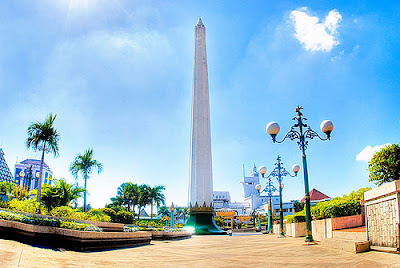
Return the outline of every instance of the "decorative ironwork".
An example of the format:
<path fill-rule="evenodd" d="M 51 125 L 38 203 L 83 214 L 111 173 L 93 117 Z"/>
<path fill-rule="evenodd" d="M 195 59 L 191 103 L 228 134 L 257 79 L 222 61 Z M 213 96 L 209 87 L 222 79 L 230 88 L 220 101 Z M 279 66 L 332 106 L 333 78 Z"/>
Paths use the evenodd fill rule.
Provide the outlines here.
<path fill-rule="evenodd" d="M 209 213 L 214 211 L 212 204 L 211 202 L 209 207 L 205 202 L 204 202 L 202 206 L 199 206 L 197 201 L 193 207 L 191 203 L 190 206 L 188 210 L 190 212 L 198 212 Z"/>
<path fill-rule="evenodd" d="M 292 140 L 296 140 L 300 150 L 302 151 L 303 167 L 304 176 L 305 194 L 306 195 L 309 193 L 308 176 L 306 156 L 305 151 L 308 146 L 308 140 L 311 140 L 317 137 L 318 138 L 323 141 L 329 140 L 331 131 L 327 131 L 324 133 L 328 136 L 326 138 L 322 138 L 318 133 L 311 129 L 305 122 L 307 119 L 303 117 L 302 111 L 303 107 L 298 105 L 295 110 L 297 117 L 294 117 L 295 124 L 291 128 L 289 132 L 287 132 L 282 141 L 276 141 L 276 134 L 271 134 L 272 139 L 274 143 L 281 143 L 288 138 Z M 305 206 L 306 210 L 306 223 L 307 235 L 305 241 L 308 243 L 312 243 L 314 240 L 312 236 L 311 213 L 310 204 L 310 200 L 306 198 L 306 202 Z M 283 189 L 279 188 L 280 192 Z M 281 170 L 282 173 L 286 171 Z M 273 173 L 276 174 L 274 169 Z M 296 127 L 299 130 L 295 130 Z M 278 156 L 278 162 L 280 160 Z M 283 228 L 281 225 L 281 229 Z"/>

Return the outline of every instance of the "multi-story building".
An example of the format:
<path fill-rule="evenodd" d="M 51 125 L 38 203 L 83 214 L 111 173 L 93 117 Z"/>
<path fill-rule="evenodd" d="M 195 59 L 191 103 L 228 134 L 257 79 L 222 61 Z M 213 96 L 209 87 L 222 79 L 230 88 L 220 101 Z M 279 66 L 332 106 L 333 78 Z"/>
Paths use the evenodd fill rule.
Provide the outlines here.
<path fill-rule="evenodd" d="M 15 165 L 15 171 L 14 182 L 19 185 L 32 190 L 38 188 L 38 180 L 40 169 L 40 160 L 32 159 L 27 159 Z M 53 173 L 50 168 L 46 163 L 43 163 L 43 184 L 51 184 L 52 178 Z"/>

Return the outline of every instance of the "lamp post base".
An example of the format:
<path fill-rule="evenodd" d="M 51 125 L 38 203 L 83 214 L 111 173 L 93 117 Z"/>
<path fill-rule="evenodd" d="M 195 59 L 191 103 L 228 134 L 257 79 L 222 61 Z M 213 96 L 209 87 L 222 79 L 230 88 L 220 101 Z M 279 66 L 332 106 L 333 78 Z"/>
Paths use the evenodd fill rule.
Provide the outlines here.
<path fill-rule="evenodd" d="M 189 212 L 189 217 L 184 229 L 190 229 L 192 230 L 194 235 L 227 235 L 227 232 L 224 231 L 219 228 L 216 224 L 214 218 L 214 213 L 212 212 L 196 212 L 193 211 Z"/>

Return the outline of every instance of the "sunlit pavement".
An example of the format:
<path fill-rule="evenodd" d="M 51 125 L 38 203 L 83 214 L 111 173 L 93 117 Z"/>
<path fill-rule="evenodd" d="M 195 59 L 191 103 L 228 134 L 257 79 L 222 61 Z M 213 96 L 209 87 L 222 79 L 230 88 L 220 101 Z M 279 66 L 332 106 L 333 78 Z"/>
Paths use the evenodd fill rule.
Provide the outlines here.
<path fill-rule="evenodd" d="M 76 252 L 37 247 L 8 240 L 0 240 L 0 267 L 130 267 L 269 267 L 400 267 L 400 255 L 380 252 L 370 252 L 355 254 L 333 249 L 325 248 L 319 245 L 307 246 L 302 245 L 304 238 L 283 238 L 279 239 L 274 235 L 259 235 L 207 236 L 198 236 L 188 239 L 176 241 L 154 241 L 151 245 L 139 247 L 96 252 Z"/>

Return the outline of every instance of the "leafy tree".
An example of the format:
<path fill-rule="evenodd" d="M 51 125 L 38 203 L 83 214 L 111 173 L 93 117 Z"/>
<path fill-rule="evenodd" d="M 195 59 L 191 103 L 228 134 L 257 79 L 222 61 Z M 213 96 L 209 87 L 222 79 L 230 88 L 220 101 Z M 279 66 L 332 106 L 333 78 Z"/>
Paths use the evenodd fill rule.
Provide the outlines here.
<path fill-rule="evenodd" d="M 152 200 L 150 200 L 151 210 L 151 221 L 153 218 L 153 204 L 155 204 L 158 208 L 161 204 L 164 205 L 165 205 L 165 196 L 163 192 L 165 189 L 165 187 L 160 185 L 159 186 L 151 187 L 150 188 L 149 198 Z"/>
<path fill-rule="evenodd" d="M 294 211 L 297 212 L 302 211 L 304 208 L 305 202 L 301 202 L 298 200 L 291 200 L 291 202 L 294 202 Z"/>
<path fill-rule="evenodd" d="M 94 170 L 97 169 L 98 174 L 100 174 L 103 170 L 103 165 L 93 158 L 93 150 L 94 149 L 90 148 L 83 153 L 83 155 L 78 154 L 74 161 L 72 162 L 69 170 L 76 179 L 78 178 L 78 174 L 81 173 L 83 177 L 84 181 L 84 186 L 85 190 L 84 195 L 84 212 L 86 212 L 87 206 L 86 208 L 87 190 L 87 181 Z"/>
<path fill-rule="evenodd" d="M 26 145 L 28 149 L 31 148 L 35 151 L 39 150 L 42 151 L 42 155 L 40 164 L 40 168 L 38 188 L 37 197 L 37 201 L 40 202 L 41 198 L 41 192 L 43 179 L 42 172 L 43 174 L 44 157 L 45 153 L 53 153 L 54 156 L 57 157 L 59 153 L 59 135 L 57 131 L 54 127 L 54 122 L 57 116 L 50 113 L 43 123 L 38 122 L 34 122 L 29 126 L 27 131 L 28 137 L 26 141 Z"/>
<path fill-rule="evenodd" d="M 107 204 L 106 207 L 109 208 L 121 207 L 122 208 L 122 207 L 124 204 L 124 198 L 121 196 L 118 196 L 110 198 L 111 202 L 111 204 Z M 125 210 L 125 208 L 124 208 L 121 210 Z"/>
<path fill-rule="evenodd" d="M 225 228 L 225 222 L 224 217 L 218 216 L 219 217 L 214 217 L 214 219 L 218 227 L 223 228 Z"/>
<path fill-rule="evenodd" d="M 0 182 L 0 197 L 4 196 L 5 195 L 11 194 L 12 190 L 18 186 L 16 184 L 11 182 L 7 182 L 3 181 L 4 182 Z"/>
<path fill-rule="evenodd" d="M 85 192 L 85 189 L 78 187 L 74 187 L 74 184 L 68 184 L 64 179 L 60 179 L 62 180 L 56 181 L 56 186 L 52 186 L 48 184 L 43 184 L 42 200 L 43 204 L 50 210 L 56 207 L 66 206 L 72 201 L 80 197 L 82 192 Z"/>
<path fill-rule="evenodd" d="M 383 147 L 380 151 L 375 152 L 369 164 L 368 169 L 370 173 L 369 176 L 369 181 L 374 183 L 378 185 L 382 185 L 382 184 L 400 179 L 400 147 L 397 143 Z"/>

